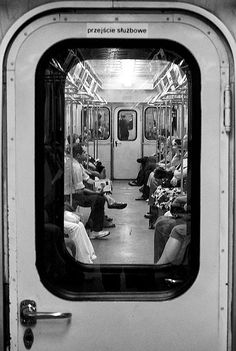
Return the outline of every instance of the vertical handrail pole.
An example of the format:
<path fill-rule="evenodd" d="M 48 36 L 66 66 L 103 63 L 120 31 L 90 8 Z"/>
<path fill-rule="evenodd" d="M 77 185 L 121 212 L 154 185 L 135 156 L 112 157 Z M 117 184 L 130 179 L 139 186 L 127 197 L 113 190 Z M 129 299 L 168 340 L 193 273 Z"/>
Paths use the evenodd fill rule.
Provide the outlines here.
<path fill-rule="evenodd" d="M 70 109 L 69 107 L 70 115 L 70 134 L 69 132 L 70 138 L 70 204 L 72 207 L 72 183 L 73 179 L 72 175 L 73 171 L 73 104 L 71 100 L 70 103 Z"/>
<path fill-rule="evenodd" d="M 184 129 L 184 95 L 182 95 L 181 112 L 181 194 L 183 194 L 183 155 L 184 157 L 183 152 L 183 145 Z"/>

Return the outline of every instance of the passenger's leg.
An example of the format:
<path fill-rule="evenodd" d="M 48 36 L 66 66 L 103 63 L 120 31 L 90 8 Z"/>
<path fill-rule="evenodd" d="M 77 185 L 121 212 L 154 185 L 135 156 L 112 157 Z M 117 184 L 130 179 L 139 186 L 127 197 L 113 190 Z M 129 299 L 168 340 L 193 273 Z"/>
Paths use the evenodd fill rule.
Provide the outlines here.
<path fill-rule="evenodd" d="M 154 229 L 154 225 L 158 217 L 159 216 L 160 216 L 158 209 L 155 204 L 155 201 L 153 195 L 158 186 L 161 184 L 161 181 L 156 179 L 153 172 L 151 172 L 149 176 L 149 178 L 148 182 L 150 187 L 149 196 L 149 200 L 148 202 L 150 206 L 150 216 L 148 216 L 149 218 L 149 229 Z"/>
<path fill-rule="evenodd" d="M 103 195 L 99 194 L 84 194 L 78 193 L 80 194 L 73 194 L 73 200 L 77 202 L 79 206 L 86 207 L 91 207 L 91 211 L 86 227 L 92 230 L 93 231 L 101 231 L 103 227 L 104 217 L 104 211 L 105 199 Z"/>
<path fill-rule="evenodd" d="M 93 263 L 93 261 L 96 257 L 94 250 L 94 249 L 91 243 L 84 227 L 83 223 L 79 222 L 80 223 L 74 223 L 66 221 L 64 221 L 64 231 L 69 237 L 71 239 L 74 241 L 76 248 L 76 252 L 75 259 L 81 262 L 86 263 Z"/>
<path fill-rule="evenodd" d="M 165 216 L 162 216 L 157 219 L 155 226 L 154 241 L 154 263 L 156 263 L 159 259 L 160 258 L 165 246 L 171 232 L 171 231 L 176 224 L 176 220 L 174 218 Z"/>
<path fill-rule="evenodd" d="M 151 164 L 146 168 L 145 172 L 144 181 L 143 189 L 142 190 L 142 194 L 143 192 L 142 198 L 146 200 L 147 199 L 149 198 L 150 187 L 147 185 L 149 176 L 152 171 L 154 171 L 154 170 L 156 166 L 155 164 Z"/>

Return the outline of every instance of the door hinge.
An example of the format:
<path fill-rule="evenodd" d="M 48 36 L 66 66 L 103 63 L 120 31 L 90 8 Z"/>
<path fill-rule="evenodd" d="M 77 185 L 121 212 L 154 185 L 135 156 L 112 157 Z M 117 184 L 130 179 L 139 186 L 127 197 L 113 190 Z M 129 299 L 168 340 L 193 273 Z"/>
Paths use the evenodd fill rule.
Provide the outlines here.
<path fill-rule="evenodd" d="M 224 94 L 224 125 L 226 133 L 230 133 L 231 129 L 231 125 L 232 105 L 232 93 L 229 85 L 225 87 Z"/>

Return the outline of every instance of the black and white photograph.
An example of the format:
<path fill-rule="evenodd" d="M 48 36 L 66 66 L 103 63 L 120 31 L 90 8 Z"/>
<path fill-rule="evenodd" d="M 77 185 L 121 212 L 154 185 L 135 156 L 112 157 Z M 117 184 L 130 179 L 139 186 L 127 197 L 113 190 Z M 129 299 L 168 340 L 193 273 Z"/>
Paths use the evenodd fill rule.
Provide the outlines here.
<path fill-rule="evenodd" d="M 236 73 L 236 2 L 232 0 L 141 0 L 61 0 L 0 0 L 0 129 L 1 133 L 0 154 L 1 203 L 0 208 L 0 350 L 7 351 L 227 351 L 236 351 L 236 137 L 235 133 Z"/>

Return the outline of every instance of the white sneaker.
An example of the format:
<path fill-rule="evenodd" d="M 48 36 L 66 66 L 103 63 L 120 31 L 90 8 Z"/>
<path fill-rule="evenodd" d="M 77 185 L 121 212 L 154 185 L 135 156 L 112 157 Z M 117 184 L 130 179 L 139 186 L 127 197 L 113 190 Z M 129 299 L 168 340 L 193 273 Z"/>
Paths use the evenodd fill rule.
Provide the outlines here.
<path fill-rule="evenodd" d="M 105 237 L 111 234 L 110 233 L 109 231 L 100 231 L 98 232 L 90 232 L 89 237 L 91 240 L 104 238 Z"/>

